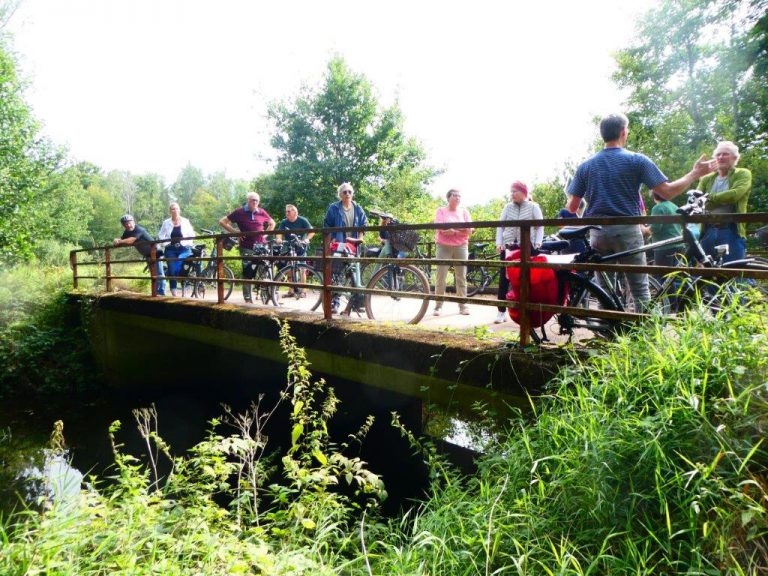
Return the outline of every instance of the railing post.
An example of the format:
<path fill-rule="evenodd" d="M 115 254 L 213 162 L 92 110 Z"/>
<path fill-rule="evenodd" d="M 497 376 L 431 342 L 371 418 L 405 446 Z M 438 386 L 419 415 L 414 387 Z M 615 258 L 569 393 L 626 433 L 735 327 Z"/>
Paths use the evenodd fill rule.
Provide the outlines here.
<path fill-rule="evenodd" d="M 149 268 L 151 279 L 151 297 L 157 297 L 158 294 L 157 287 L 158 282 L 157 277 L 157 244 L 152 244 L 150 248 Z"/>
<path fill-rule="evenodd" d="M 71 250 L 70 253 L 70 265 L 72 270 L 73 276 L 73 289 L 77 289 L 78 287 L 77 261 L 77 254 L 75 250 Z"/>
<path fill-rule="evenodd" d="M 224 264 L 222 259 L 223 249 L 223 238 L 220 236 L 216 238 L 216 257 L 217 279 L 217 300 L 218 304 L 223 304 L 225 300 L 224 295 Z"/>
<path fill-rule="evenodd" d="M 530 225 L 521 224 L 520 229 L 521 234 L 520 243 L 520 299 L 518 303 L 519 308 L 520 338 L 520 346 L 526 346 L 529 344 L 530 336 L 530 317 L 529 310 L 530 274 L 529 261 L 531 250 Z M 505 273 L 502 268 L 501 273 Z"/>
<path fill-rule="evenodd" d="M 111 267 L 111 249 L 106 247 L 105 252 L 105 277 L 106 275 L 105 284 L 105 288 L 106 292 L 112 292 L 112 280 L 111 276 L 112 272 Z"/>
<path fill-rule="evenodd" d="M 325 232 L 323 235 L 323 249 L 322 258 L 323 280 L 323 312 L 325 320 L 332 319 L 331 303 L 332 299 L 331 291 L 329 287 L 332 282 L 332 262 L 330 256 L 331 233 Z"/>

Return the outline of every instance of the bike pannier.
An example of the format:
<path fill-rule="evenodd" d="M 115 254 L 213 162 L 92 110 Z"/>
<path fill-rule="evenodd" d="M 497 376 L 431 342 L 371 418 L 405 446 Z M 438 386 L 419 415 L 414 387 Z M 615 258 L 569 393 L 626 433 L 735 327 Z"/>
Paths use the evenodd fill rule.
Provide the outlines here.
<path fill-rule="evenodd" d="M 567 294 L 567 290 L 560 291 L 555 271 L 551 269 L 536 268 L 528 270 L 530 274 L 529 303 L 536 304 L 564 305 Z M 510 288 L 506 296 L 507 300 L 519 302 L 521 285 L 520 278 L 520 268 L 505 268 Z M 555 313 L 538 311 L 530 308 L 529 315 L 531 326 L 535 328 L 544 325 Z M 520 313 L 519 309 L 509 309 L 509 314 L 512 320 L 519 323 Z M 516 250 L 507 257 L 507 261 L 520 261 L 520 251 Z M 530 257 L 530 262 L 546 262 L 548 258 L 544 255 Z"/>

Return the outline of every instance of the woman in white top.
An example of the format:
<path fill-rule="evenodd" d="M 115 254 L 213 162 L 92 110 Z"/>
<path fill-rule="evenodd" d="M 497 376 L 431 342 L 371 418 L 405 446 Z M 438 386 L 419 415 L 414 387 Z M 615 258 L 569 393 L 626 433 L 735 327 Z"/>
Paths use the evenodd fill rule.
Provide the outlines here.
<path fill-rule="evenodd" d="M 164 247 L 164 255 L 168 262 L 168 276 L 178 276 L 182 268 L 182 259 L 191 256 L 193 243 L 192 237 L 197 236 L 188 218 L 181 217 L 179 204 L 173 201 L 169 206 L 170 218 L 163 221 L 157 236 L 158 240 L 171 240 Z M 177 296 L 177 280 L 169 279 L 172 296 Z"/>
<path fill-rule="evenodd" d="M 499 220 L 520 220 L 543 219 L 542 212 L 538 204 L 530 200 L 527 186 L 522 181 L 516 181 L 511 186 L 511 201 L 503 209 Z M 520 227 L 498 227 L 496 234 L 496 247 L 502 261 L 512 252 L 506 248 L 511 245 L 517 247 L 520 242 Z M 498 300 L 506 300 L 506 295 L 509 289 L 509 282 L 506 276 L 506 269 L 502 268 L 499 277 L 499 287 L 497 296 Z M 542 226 L 531 227 L 531 244 L 533 248 L 538 248 L 542 244 L 544 231 Z M 499 306 L 495 323 L 504 323 L 507 319 L 507 308 Z"/>

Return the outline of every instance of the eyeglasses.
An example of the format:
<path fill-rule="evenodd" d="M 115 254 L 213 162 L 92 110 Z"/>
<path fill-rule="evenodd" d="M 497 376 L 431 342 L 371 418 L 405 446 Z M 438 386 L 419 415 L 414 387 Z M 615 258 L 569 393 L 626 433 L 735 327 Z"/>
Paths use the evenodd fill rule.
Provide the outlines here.
<path fill-rule="evenodd" d="M 340 192 L 342 193 L 340 194 L 350 195 L 354 194 L 352 190 L 344 190 Z"/>
<path fill-rule="evenodd" d="M 247 201 L 249 202 L 257 202 L 255 203 L 259 202 L 259 199 L 256 199 L 252 198 Z"/>

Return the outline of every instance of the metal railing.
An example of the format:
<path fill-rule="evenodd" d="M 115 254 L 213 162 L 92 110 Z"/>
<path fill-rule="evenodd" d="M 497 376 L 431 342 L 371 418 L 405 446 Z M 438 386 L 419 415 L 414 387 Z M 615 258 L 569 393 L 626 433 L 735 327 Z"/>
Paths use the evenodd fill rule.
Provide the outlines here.
<path fill-rule="evenodd" d="M 417 293 L 398 293 L 399 296 L 450 302 L 519 309 L 520 345 L 528 345 L 531 333 L 530 312 L 568 313 L 574 316 L 590 316 L 624 320 L 644 319 L 645 314 L 603 310 L 587 310 L 565 306 L 531 303 L 529 291 L 531 269 L 541 269 L 662 274 L 677 272 L 688 272 L 703 277 L 744 277 L 767 280 L 768 272 L 749 270 L 694 267 L 639 266 L 614 263 L 587 264 L 577 263 L 531 262 L 531 228 L 538 226 L 552 227 L 598 225 L 659 224 L 722 224 L 738 222 L 753 223 L 768 223 L 768 213 L 746 214 L 713 214 L 694 216 L 656 216 L 583 218 L 576 220 L 550 219 L 514 221 L 481 221 L 468 223 L 406 224 L 384 226 L 321 228 L 311 230 L 323 238 L 321 256 L 294 256 L 265 254 L 254 258 L 266 261 L 302 261 L 318 263 L 323 280 L 323 315 L 326 320 L 332 319 L 331 302 L 333 292 L 341 290 L 364 294 L 380 294 L 385 292 L 364 287 L 340 286 L 331 283 L 333 262 L 338 262 L 331 249 L 332 235 L 339 232 L 371 232 L 405 230 L 432 231 L 440 229 L 516 227 L 520 229 L 520 260 L 513 262 L 474 259 L 466 260 L 423 258 L 397 258 L 397 263 L 420 265 L 476 266 L 505 268 L 516 267 L 520 268 L 520 293 L 518 301 L 470 298 L 454 296 Z M 147 276 L 117 275 L 112 272 L 113 264 L 143 263 L 148 265 L 151 282 L 151 295 L 157 296 L 158 279 L 157 272 L 157 245 L 169 240 L 157 240 L 150 243 L 149 258 L 113 260 L 113 254 L 117 251 L 124 253 L 136 246 L 106 246 L 74 250 L 69 253 L 75 290 L 82 279 L 103 280 L 107 293 L 113 290 L 115 280 L 145 280 Z M 286 235 L 286 230 L 258 232 L 224 233 L 216 235 L 204 235 L 188 239 L 197 241 L 211 239 L 216 243 L 216 257 L 168 259 L 204 262 L 216 261 L 217 303 L 224 303 L 224 284 L 232 281 L 237 285 L 250 284 L 257 287 L 273 285 L 303 287 L 307 284 L 241 279 L 230 280 L 224 276 L 224 263 L 228 261 L 243 261 L 243 256 L 225 256 L 223 243 L 226 237 L 265 236 Z M 374 258 L 359 256 L 355 259 L 362 264 L 392 264 L 392 258 Z M 104 276 L 79 274 L 81 267 L 104 267 Z M 78 254 L 103 254 L 103 258 L 88 262 L 78 260 Z M 189 279 L 185 276 L 165 276 L 165 280 L 173 279 L 180 282 Z M 299 235 L 308 231 L 296 229 L 289 232 Z"/>

